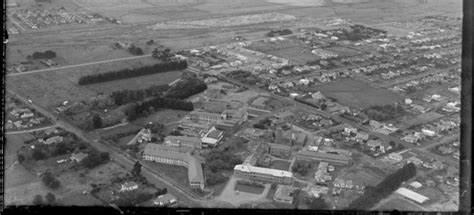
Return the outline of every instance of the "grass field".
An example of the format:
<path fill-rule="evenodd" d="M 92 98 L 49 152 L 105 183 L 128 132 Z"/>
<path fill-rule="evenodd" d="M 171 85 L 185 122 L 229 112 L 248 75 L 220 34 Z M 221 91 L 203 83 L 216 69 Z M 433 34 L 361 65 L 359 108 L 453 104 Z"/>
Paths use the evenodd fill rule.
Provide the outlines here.
<path fill-rule="evenodd" d="M 274 162 L 273 160 L 270 166 L 270 168 L 275 169 L 287 171 L 289 171 L 290 164 L 291 163 L 287 161 L 275 160 Z"/>
<path fill-rule="evenodd" d="M 262 187 L 258 187 L 246 185 L 244 185 L 236 183 L 234 189 L 234 190 L 242 192 L 250 193 L 255 194 L 261 194 L 264 190 L 266 188 Z"/>
<path fill-rule="evenodd" d="M 417 117 L 406 121 L 402 123 L 402 127 L 401 129 L 407 128 L 414 125 L 419 125 L 426 124 L 441 118 L 445 116 L 444 115 L 437 113 L 433 111 L 434 112 L 430 112 L 418 115 Z"/>
<path fill-rule="evenodd" d="M 336 99 L 338 103 L 348 106 L 360 109 L 364 109 L 373 106 L 377 105 L 381 105 L 392 104 L 403 99 L 403 97 L 399 95 L 384 89 L 380 89 L 372 87 L 363 82 L 351 79 L 345 79 L 347 80 L 338 81 L 314 87 L 315 90 L 319 90 L 327 97 Z"/>
<path fill-rule="evenodd" d="M 162 109 L 157 111 L 149 116 L 140 118 L 134 121 L 133 124 L 141 126 L 144 126 L 150 122 L 157 122 L 165 125 L 169 123 L 175 122 L 181 120 L 188 113 L 187 111 L 175 110 L 166 109 Z"/>
<path fill-rule="evenodd" d="M 147 161 L 143 161 L 150 165 L 153 169 L 157 170 L 167 176 L 174 180 L 181 185 L 185 187 L 189 187 L 188 176 L 188 170 L 184 167 L 172 165 L 168 165 L 154 162 Z"/>

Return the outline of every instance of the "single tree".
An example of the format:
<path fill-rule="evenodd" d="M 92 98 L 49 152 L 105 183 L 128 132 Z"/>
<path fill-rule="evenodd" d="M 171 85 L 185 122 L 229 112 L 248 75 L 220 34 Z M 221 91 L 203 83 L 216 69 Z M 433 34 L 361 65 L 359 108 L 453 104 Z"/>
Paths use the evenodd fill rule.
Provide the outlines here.
<path fill-rule="evenodd" d="M 132 170 L 132 175 L 137 176 L 139 176 L 141 173 L 141 168 L 142 166 L 137 160 Z"/>
<path fill-rule="evenodd" d="M 52 204 L 56 202 L 56 198 L 54 194 L 50 193 L 48 193 L 45 197 L 46 201 L 48 204 Z"/>
<path fill-rule="evenodd" d="M 43 198 L 42 196 L 38 194 L 39 195 L 35 195 L 33 201 L 31 202 L 35 205 L 39 205 L 43 204 Z"/>

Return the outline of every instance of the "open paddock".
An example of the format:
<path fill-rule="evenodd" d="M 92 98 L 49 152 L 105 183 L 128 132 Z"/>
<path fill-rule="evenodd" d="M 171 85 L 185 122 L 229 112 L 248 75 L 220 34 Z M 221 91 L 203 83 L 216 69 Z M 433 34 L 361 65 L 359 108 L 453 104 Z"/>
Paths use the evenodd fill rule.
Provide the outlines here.
<path fill-rule="evenodd" d="M 56 71 L 52 71 L 50 72 L 38 73 L 21 76 L 17 76 L 7 77 L 6 85 L 10 89 L 24 97 L 29 99 L 43 107 L 51 108 L 61 104 L 65 101 L 75 102 L 76 101 L 82 101 L 96 95 L 96 93 L 83 87 L 78 86 L 76 83 L 58 75 Z"/>
<path fill-rule="evenodd" d="M 392 104 L 403 99 L 403 97 L 399 95 L 384 89 L 377 88 L 370 86 L 364 82 L 352 79 L 345 79 L 347 80 L 337 81 L 314 87 L 314 89 L 320 91 L 327 97 L 336 99 L 338 103 L 355 108 L 360 109 L 364 109 L 372 106 L 379 105 L 383 105 Z"/>

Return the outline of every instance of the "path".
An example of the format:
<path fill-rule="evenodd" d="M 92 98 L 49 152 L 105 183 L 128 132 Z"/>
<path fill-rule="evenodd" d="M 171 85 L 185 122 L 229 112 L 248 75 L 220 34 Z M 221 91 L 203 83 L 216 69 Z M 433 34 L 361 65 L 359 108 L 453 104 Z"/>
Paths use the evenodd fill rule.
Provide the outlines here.
<path fill-rule="evenodd" d="M 30 133 L 32 132 L 45 130 L 51 128 L 56 127 L 59 125 L 56 123 L 54 124 L 49 126 L 38 128 L 26 130 L 14 131 L 8 131 L 4 133 L 6 134 L 17 134 Z"/>

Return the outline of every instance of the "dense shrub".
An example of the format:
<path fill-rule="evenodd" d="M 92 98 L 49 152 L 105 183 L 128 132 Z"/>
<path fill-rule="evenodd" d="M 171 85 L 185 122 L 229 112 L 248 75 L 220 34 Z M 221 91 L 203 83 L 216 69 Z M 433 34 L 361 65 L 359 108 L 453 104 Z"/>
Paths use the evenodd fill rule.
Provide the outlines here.
<path fill-rule="evenodd" d="M 40 59 L 51 59 L 56 57 L 56 53 L 54 51 L 48 50 L 44 52 L 35 52 L 30 56 L 27 57 L 33 59 L 35 60 Z"/>
<path fill-rule="evenodd" d="M 44 174 L 43 172 L 41 179 L 44 184 L 48 187 L 52 189 L 56 189 L 59 188 L 60 184 L 60 181 L 55 178 L 52 174 L 51 172 L 45 172 Z"/>
<path fill-rule="evenodd" d="M 187 61 L 174 61 L 170 62 L 160 63 L 154 65 L 131 69 L 124 69 L 116 71 L 101 73 L 92 74 L 80 77 L 78 81 L 78 85 L 84 85 L 97 83 L 116 80 L 123 79 L 140 76 L 153 74 L 186 69 L 187 67 Z"/>

